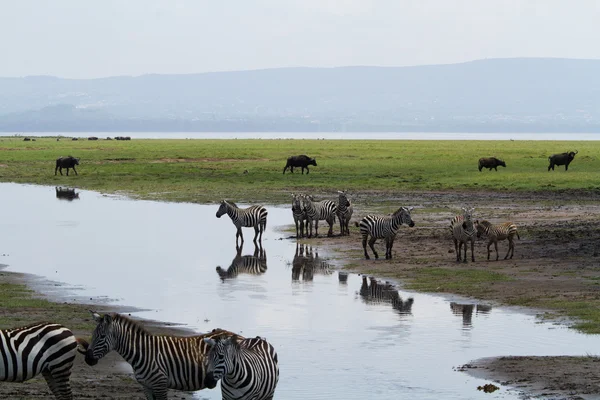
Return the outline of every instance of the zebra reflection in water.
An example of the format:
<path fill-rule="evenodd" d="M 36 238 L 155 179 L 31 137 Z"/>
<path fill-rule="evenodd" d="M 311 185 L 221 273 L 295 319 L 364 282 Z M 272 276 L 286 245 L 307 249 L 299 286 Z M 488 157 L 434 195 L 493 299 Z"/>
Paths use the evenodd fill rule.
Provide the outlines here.
<path fill-rule="evenodd" d="M 222 281 L 235 278 L 240 274 L 244 274 L 259 275 L 264 274 L 267 270 L 267 259 L 266 250 L 261 246 L 255 246 L 253 255 L 241 255 L 243 247 L 236 247 L 236 255 L 232 261 L 230 266 L 225 270 L 219 266 L 216 267 L 216 271 L 220 277 Z"/>
<path fill-rule="evenodd" d="M 487 314 L 492 310 L 492 306 L 488 305 L 476 304 L 478 305 L 470 304 L 463 304 L 454 302 L 450 302 L 450 307 L 453 314 L 458 316 L 462 316 L 463 323 L 463 327 L 472 327 L 472 318 L 474 310 L 478 314 Z"/>
<path fill-rule="evenodd" d="M 411 314 L 412 310 L 412 306 L 414 302 L 414 298 L 409 298 L 405 301 L 402 300 L 396 287 L 388 282 L 383 283 L 373 277 L 369 277 L 370 285 L 366 275 L 362 275 L 362 283 L 359 294 L 366 304 L 391 303 L 392 307 L 401 314 Z"/>
<path fill-rule="evenodd" d="M 312 248 L 312 246 L 297 243 L 294 257 L 292 263 L 292 281 L 313 281 L 315 274 L 330 275 L 334 272 L 329 263 L 319 257 L 318 250 Z"/>

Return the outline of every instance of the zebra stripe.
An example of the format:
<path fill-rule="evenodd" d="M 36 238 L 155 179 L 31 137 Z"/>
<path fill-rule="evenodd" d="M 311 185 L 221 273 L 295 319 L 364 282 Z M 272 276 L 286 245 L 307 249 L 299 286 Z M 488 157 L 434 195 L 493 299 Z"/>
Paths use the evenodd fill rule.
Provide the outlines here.
<path fill-rule="evenodd" d="M 494 225 L 487 221 L 484 220 L 480 222 L 475 220 L 475 227 L 477 231 L 477 237 L 481 237 L 482 234 L 488 236 L 487 253 L 487 259 L 490 260 L 490 245 L 494 243 L 496 254 L 496 260 L 499 260 L 498 249 L 498 241 L 502 241 L 508 239 L 509 247 L 504 259 L 507 259 L 510 253 L 510 259 L 512 259 L 514 254 L 514 237 L 515 235 L 520 239 L 516 225 L 511 222 L 507 222 L 495 225 Z"/>
<path fill-rule="evenodd" d="M 386 243 L 386 259 L 392 259 L 392 249 L 396 234 L 401 224 L 406 224 L 411 227 L 415 226 L 411 216 L 411 211 L 414 207 L 400 207 L 396 212 L 388 216 L 369 215 L 363 218 L 360 223 L 356 222 L 355 225 L 360 227 L 360 232 L 362 236 L 362 244 L 364 251 L 365 258 L 370 259 L 366 246 L 368 237 L 370 236 L 369 245 L 373 252 L 376 259 L 378 258 L 378 254 L 375 249 L 374 245 L 377 239 L 385 239 Z"/>
<path fill-rule="evenodd" d="M 306 233 L 308 233 L 308 225 L 307 216 L 305 208 L 303 204 L 301 195 L 297 194 L 292 194 L 293 198 L 292 203 L 292 208 L 293 216 L 296 227 L 296 237 L 300 238 L 305 236 L 305 225 L 306 227 Z"/>
<path fill-rule="evenodd" d="M 69 381 L 77 347 L 77 340 L 70 330 L 61 325 L 52 323 L 39 323 L 29 326 L 4 330 L 0 330 L 0 381 L 23 382 L 32 378 L 41 373 L 45 379 L 53 395 L 60 400 L 72 400 L 71 386 Z"/>
<path fill-rule="evenodd" d="M 243 399 L 272 400 L 279 377 L 278 356 L 272 345 L 262 338 L 258 337 L 250 339 L 239 339 L 235 337 L 229 338 L 206 339 L 207 344 L 211 347 L 208 357 L 207 375 L 205 381 L 206 387 L 214 387 L 219 379 L 221 379 L 222 400 L 239 400 Z"/>
<path fill-rule="evenodd" d="M 261 247 L 255 246 L 255 250 L 253 255 L 246 255 L 242 256 L 241 253 L 242 248 L 238 248 L 236 255 L 228 269 L 225 270 L 219 266 L 216 267 L 216 270 L 222 280 L 236 278 L 241 273 L 256 275 L 261 275 L 267 271 L 267 260 L 266 251 Z"/>
<path fill-rule="evenodd" d="M 457 257 L 457 262 L 461 262 L 461 249 L 464 244 L 464 256 L 463 261 L 467 263 L 467 243 L 471 242 L 471 250 L 472 262 L 475 262 L 474 255 L 475 228 L 472 219 L 474 208 L 468 209 L 462 208 L 464 214 L 455 216 L 451 221 L 450 226 L 455 246 L 455 250 Z"/>
<path fill-rule="evenodd" d="M 239 209 L 235 203 L 222 200 L 215 217 L 219 218 L 226 213 L 230 217 L 237 230 L 236 235 L 236 247 L 238 244 L 238 238 L 241 237 L 241 242 L 243 246 L 244 241 L 241 227 L 253 227 L 255 231 L 254 241 L 255 245 L 260 232 L 259 242 L 262 242 L 262 235 L 264 230 L 266 230 L 267 214 L 267 210 L 262 206 L 251 206 L 245 209 Z"/>
<path fill-rule="evenodd" d="M 409 298 L 405 301 L 403 301 L 399 294 L 397 289 L 394 286 L 387 282 L 383 284 L 378 281 L 373 277 L 370 277 L 370 285 L 365 274 L 362 277 L 362 284 L 359 293 L 360 295 L 366 303 L 391 303 L 393 308 L 401 314 L 410 314 L 412 310 L 412 306 L 414 302 L 414 298 Z"/>
<path fill-rule="evenodd" d="M 175 336 L 154 335 L 145 330 L 139 323 L 119 314 L 107 314 L 103 316 L 93 313 L 94 318 L 98 324 L 93 332 L 91 344 L 88 346 L 85 360 L 88 365 L 94 365 L 110 351 L 115 350 L 132 366 L 137 380 L 143 387 L 147 399 L 158 400 L 166 400 L 168 389 L 195 391 L 205 388 L 204 381 L 206 370 L 206 356 L 209 350 L 204 339 L 224 336 L 228 337 L 236 334 L 225 330 L 217 329 L 202 335 L 181 337 Z"/>
<path fill-rule="evenodd" d="M 349 226 L 350 220 L 352 216 L 353 212 L 353 207 L 347 196 L 346 191 L 338 191 L 339 195 L 338 203 L 337 208 L 337 214 L 340 224 L 341 235 L 350 235 Z"/>
<path fill-rule="evenodd" d="M 309 231 L 308 238 L 312 237 L 313 221 L 315 226 L 315 237 L 318 237 L 318 220 L 325 220 L 329 225 L 328 237 L 333 235 L 333 225 L 335 222 L 337 208 L 334 202 L 329 200 L 324 200 L 319 202 L 315 202 L 313 196 L 303 196 L 305 209 L 307 216 Z"/>

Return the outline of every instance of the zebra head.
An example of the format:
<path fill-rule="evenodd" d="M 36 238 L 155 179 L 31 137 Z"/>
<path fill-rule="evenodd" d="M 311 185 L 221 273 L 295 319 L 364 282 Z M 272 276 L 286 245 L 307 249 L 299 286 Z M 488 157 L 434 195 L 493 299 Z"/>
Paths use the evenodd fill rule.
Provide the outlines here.
<path fill-rule="evenodd" d="M 294 194 L 292 193 L 293 198 L 292 201 L 292 210 L 303 210 L 302 198 L 300 197 L 303 195 L 298 194 Z"/>
<path fill-rule="evenodd" d="M 464 218 L 463 227 L 465 229 L 467 229 L 467 227 L 473 227 L 473 223 L 472 219 L 474 211 L 474 208 L 467 208 L 463 207 L 462 209 Z"/>
<path fill-rule="evenodd" d="M 477 238 L 479 238 L 483 235 L 487 235 L 489 227 L 493 224 L 485 220 L 481 221 L 477 220 L 474 222 L 474 226 L 477 232 Z"/>
<path fill-rule="evenodd" d="M 410 227 L 414 227 L 415 223 L 413 221 L 411 217 L 411 212 L 413 209 L 413 207 L 401 207 L 392 215 L 394 216 L 392 217 L 399 218 L 400 222 L 400 224 L 405 224 L 409 226 Z"/>
<path fill-rule="evenodd" d="M 103 316 L 91 311 L 94 319 L 98 323 L 92 335 L 92 339 L 91 343 L 88 347 L 85 356 L 85 361 L 88 365 L 92 366 L 97 364 L 98 360 L 102 358 L 113 349 L 113 318 L 111 315 L 107 314 Z"/>
<path fill-rule="evenodd" d="M 339 204 L 347 207 L 350 206 L 350 203 L 348 199 L 348 195 L 346 190 L 342 191 L 338 191 L 339 197 Z"/>
<path fill-rule="evenodd" d="M 229 206 L 228 202 L 226 200 L 222 200 L 220 204 L 220 206 L 216 214 L 216 217 L 219 218 L 228 212 Z"/>
<path fill-rule="evenodd" d="M 226 337 L 206 338 L 204 340 L 209 347 L 209 351 L 207 356 L 206 375 L 204 381 L 204 386 L 210 389 L 214 388 L 219 380 L 227 374 L 227 370 L 231 363 L 230 361 L 232 352 L 239 346 L 234 336 Z"/>

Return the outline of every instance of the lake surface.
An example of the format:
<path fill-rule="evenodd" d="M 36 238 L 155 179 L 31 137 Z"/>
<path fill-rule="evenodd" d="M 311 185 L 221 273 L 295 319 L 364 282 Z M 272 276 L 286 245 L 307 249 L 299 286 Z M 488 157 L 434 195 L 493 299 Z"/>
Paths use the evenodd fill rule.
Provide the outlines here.
<path fill-rule="evenodd" d="M 486 396 L 475 389 L 486 382 L 452 369 L 476 358 L 503 355 L 584 355 L 597 353 L 600 338 L 577 333 L 563 327 L 537 321 L 533 315 L 522 314 L 508 308 L 490 308 L 472 301 L 454 301 L 472 306 L 456 306 L 444 297 L 401 291 L 394 307 L 390 301 L 378 301 L 361 291 L 362 277 L 351 274 L 345 283 L 339 281 L 338 272 L 328 269 L 322 249 L 306 248 L 303 257 L 296 257 L 297 244 L 278 228 L 293 222 L 289 207 L 268 207 L 268 230 L 263 238 L 267 269 L 260 275 L 242 274 L 222 279 L 215 269 L 218 265 L 227 269 L 236 256 L 234 226 L 226 215 L 219 220 L 215 216 L 218 206 L 129 200 L 87 191 L 78 191 L 80 197 L 71 201 L 57 198 L 54 187 L 2 183 L 0 187 L 0 263 L 8 264 L 8 270 L 35 274 L 71 285 L 73 296 L 116 299 L 115 303 L 147 309 L 136 316 L 186 324 L 198 332 L 220 327 L 250 336 L 265 336 L 279 353 L 281 376 L 276 395 L 277 399 L 447 399 L 518 398 L 516 394 L 503 390 Z M 252 229 L 244 229 L 246 242 L 241 255 L 253 257 Z M 220 399 L 220 389 L 196 392 L 199 399 Z M 264 255 L 257 263 L 264 266 Z"/>
<path fill-rule="evenodd" d="M 548 141 L 581 141 L 600 140 L 600 133 L 487 133 L 435 132 L 36 132 L 30 133 L 12 132 L 0 133 L 0 136 L 10 136 L 14 135 L 29 136 L 50 136 L 83 137 L 95 136 L 101 138 L 120 136 L 128 136 L 139 139 L 316 139 L 339 140 L 458 140 L 525 140 Z"/>

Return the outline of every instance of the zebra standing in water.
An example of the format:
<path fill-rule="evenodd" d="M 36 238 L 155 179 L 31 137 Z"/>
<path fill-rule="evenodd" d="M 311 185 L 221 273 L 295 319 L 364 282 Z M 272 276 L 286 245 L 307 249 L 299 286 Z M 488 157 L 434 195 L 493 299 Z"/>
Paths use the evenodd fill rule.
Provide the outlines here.
<path fill-rule="evenodd" d="M 362 244 L 364 251 L 365 258 L 370 259 L 366 248 L 368 236 L 372 236 L 368 243 L 373 252 L 376 259 L 378 259 L 378 254 L 374 247 L 376 240 L 381 238 L 385 239 L 386 245 L 386 251 L 385 255 L 386 259 L 391 259 L 393 243 L 398 230 L 401 224 L 407 224 L 410 228 L 415 225 L 411 217 L 411 212 L 414 207 L 401 207 L 390 216 L 383 216 L 369 215 L 365 217 L 360 222 L 355 222 L 355 226 L 360 227 L 360 232 L 362 236 Z"/>
<path fill-rule="evenodd" d="M 350 235 L 349 226 L 350 220 L 352 216 L 353 212 L 353 207 L 348 198 L 346 191 L 338 191 L 339 195 L 338 203 L 337 208 L 337 214 L 340 224 L 341 235 Z"/>
<path fill-rule="evenodd" d="M 307 224 L 308 224 L 306 212 L 305 208 L 302 201 L 301 195 L 297 194 L 292 194 L 293 198 L 292 203 L 292 209 L 294 220 L 296 227 L 296 238 L 300 238 L 305 236 L 305 227 L 308 234 L 308 229 Z"/>
<path fill-rule="evenodd" d="M 205 385 L 209 388 L 214 388 L 218 380 L 221 379 L 222 400 L 272 400 L 279 377 L 278 357 L 274 347 L 264 339 L 259 337 L 248 339 L 239 339 L 235 337 L 228 338 L 204 339 L 210 347 Z"/>
<path fill-rule="evenodd" d="M 76 354 L 78 341 L 70 330 L 61 325 L 52 323 L 39 323 L 29 326 L 4 330 L 0 330 L 0 381 L 23 382 L 33 378 L 41 372 L 53 394 L 58 400 L 69 400 L 73 399 L 70 383 L 71 370 Z"/>
<path fill-rule="evenodd" d="M 255 250 L 253 255 L 249 255 L 241 256 L 242 248 L 238 247 L 236 255 L 228 269 L 225 270 L 219 266 L 215 268 L 222 281 L 229 279 L 236 278 L 241 273 L 245 273 L 255 275 L 261 275 L 267 271 L 267 260 L 266 251 L 261 247 L 255 246 Z"/>
<path fill-rule="evenodd" d="M 508 251 L 503 259 L 507 259 L 510 253 L 510 259 L 512 259 L 514 254 L 514 236 L 516 235 L 519 240 L 520 238 L 517 230 L 517 226 L 511 222 L 507 222 L 495 225 L 485 220 L 480 222 L 475 220 L 475 227 L 477 231 L 477 238 L 481 237 L 482 234 L 488 236 L 487 253 L 487 259 L 490 260 L 490 245 L 494 243 L 496 254 L 496 260 L 499 260 L 498 249 L 498 241 L 508 239 L 509 245 Z"/>
<path fill-rule="evenodd" d="M 245 209 L 239 209 L 235 203 L 222 200 L 215 217 L 220 218 L 223 214 L 228 214 L 237 229 L 236 236 L 236 246 L 238 246 L 238 238 L 241 237 L 241 242 L 243 246 L 244 241 L 241 227 L 254 227 L 255 232 L 254 243 L 256 245 L 258 236 L 260 232 L 259 242 L 262 242 L 262 235 L 264 230 L 266 230 L 267 214 L 267 210 L 262 206 L 251 206 Z"/>
<path fill-rule="evenodd" d="M 85 360 L 87 364 L 93 366 L 110 351 L 115 350 L 132 366 L 136 379 L 143 387 L 147 400 L 167 400 L 168 389 L 191 391 L 205 389 L 206 359 L 209 349 L 204 339 L 224 336 L 228 337 L 236 334 L 225 330 L 217 329 L 202 335 L 181 337 L 173 336 L 154 335 L 145 330 L 143 326 L 135 321 L 119 314 L 107 314 L 103 316 L 92 312 L 94 319 L 98 324 L 93 332 L 91 344 L 87 348 Z"/>
<path fill-rule="evenodd" d="M 455 216 L 451 221 L 450 226 L 454 241 L 457 258 L 457 262 L 461 262 L 461 249 L 464 244 L 464 262 L 467 263 L 467 243 L 471 242 L 471 250 L 472 262 L 475 262 L 474 255 L 475 228 L 472 219 L 474 208 L 467 209 L 463 207 L 463 214 Z"/>
<path fill-rule="evenodd" d="M 328 237 L 333 235 L 333 225 L 335 222 L 337 208 L 334 202 L 329 200 L 325 200 L 318 202 L 314 202 L 314 198 L 311 196 L 303 196 L 305 209 L 307 216 L 309 230 L 308 237 L 312 237 L 313 221 L 315 226 L 315 237 L 318 237 L 318 220 L 325 220 L 329 225 Z"/>

